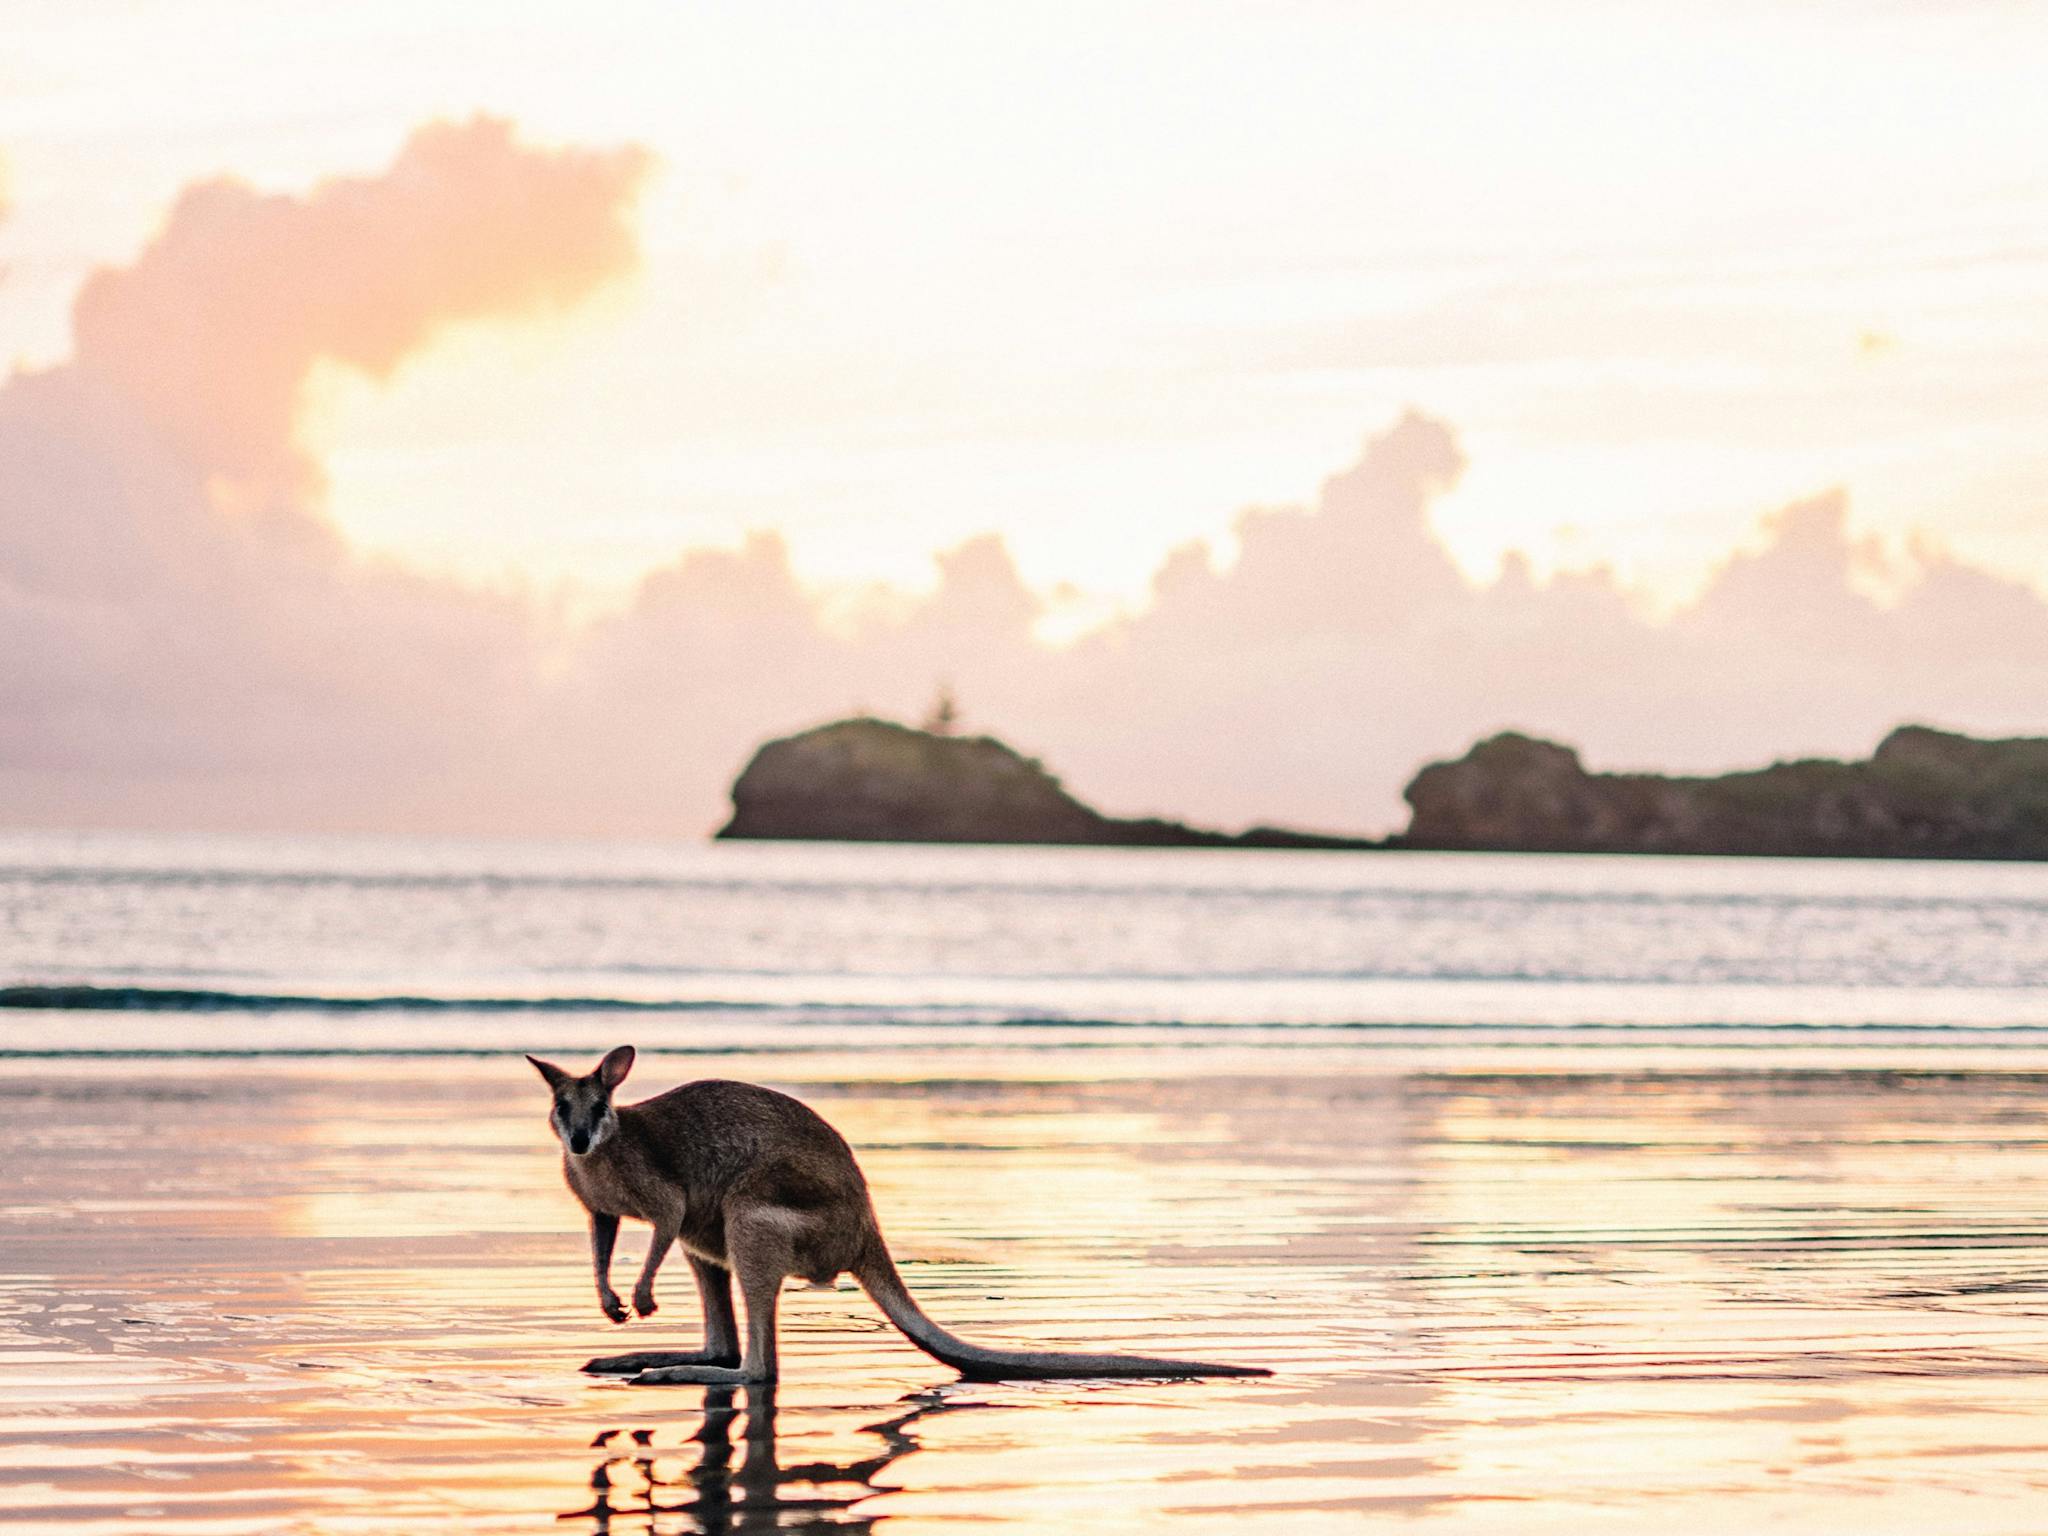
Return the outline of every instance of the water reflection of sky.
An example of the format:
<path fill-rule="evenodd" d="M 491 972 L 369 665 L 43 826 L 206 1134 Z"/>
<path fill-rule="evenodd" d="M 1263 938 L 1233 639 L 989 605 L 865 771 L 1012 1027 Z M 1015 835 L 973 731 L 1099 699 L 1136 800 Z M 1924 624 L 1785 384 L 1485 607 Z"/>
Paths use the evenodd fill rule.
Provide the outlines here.
<path fill-rule="evenodd" d="M 802 1089 L 860 1148 L 906 1276 L 936 1316 L 969 1336 L 1254 1360 L 1277 1368 L 1272 1381 L 965 1386 L 899 1340 L 858 1293 L 789 1293 L 785 1379 L 770 1409 L 741 1393 L 587 1383 L 572 1367 L 591 1352 L 688 1337 L 696 1323 L 686 1272 L 672 1266 L 657 1319 L 618 1334 L 597 1316 L 575 1207 L 560 1185 L 533 1086 L 497 1064 L 7 1064 L 0 1099 L 17 1150 L 0 1174 L 0 1508 L 19 1529 L 194 1531 L 615 1529 L 695 1531 L 1004 1528 L 1022 1531 L 1332 1529 L 1375 1511 L 1454 1531 L 1855 1526 L 1870 1533 L 2011 1523 L 2043 1489 L 2038 1427 L 2048 1403 L 2048 1201 L 2034 1075 L 1996 1072 L 1620 1070 L 1341 1070 L 994 1081 L 904 1058 L 870 1081 L 813 1081 Z M 815 1061 L 755 1062 L 770 1081 L 813 1073 Z"/>

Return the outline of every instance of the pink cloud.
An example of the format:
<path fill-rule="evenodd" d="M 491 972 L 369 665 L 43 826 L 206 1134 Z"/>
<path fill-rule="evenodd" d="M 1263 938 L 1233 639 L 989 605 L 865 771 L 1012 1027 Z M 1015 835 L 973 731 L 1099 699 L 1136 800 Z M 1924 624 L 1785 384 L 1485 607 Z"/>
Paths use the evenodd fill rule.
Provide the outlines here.
<path fill-rule="evenodd" d="M 648 158 L 640 151 L 539 150 L 518 144 L 505 123 L 422 128 L 381 176 L 328 181 L 303 198 L 260 195 L 226 181 L 188 190 L 153 243 L 129 266 L 97 272 L 78 295 L 73 358 L 0 387 L 0 815 L 31 820 L 319 819 L 373 823 L 526 717 L 532 692 L 536 621 L 522 607 L 352 560 L 323 515 L 320 473 L 293 435 L 302 386 L 321 357 L 380 374 L 451 322 L 527 314 L 574 301 L 635 262 L 629 210 Z"/>
<path fill-rule="evenodd" d="M 1173 550 L 1158 568 L 1150 609 L 1054 651 L 1030 638 L 1040 610 L 999 541 L 985 536 L 940 559 L 941 584 L 924 602 L 876 607 L 850 636 L 827 628 L 771 536 L 735 553 L 694 552 L 648 583 L 636 608 L 599 632 L 567 684 L 590 783 L 652 743 L 661 767 L 610 798 L 608 815 L 635 831 L 706 827 L 716 822 L 725 785 L 758 739 L 859 707 L 916 718 L 940 678 L 955 686 L 972 727 L 994 729 L 1053 764 L 1078 791 L 1121 813 L 1167 812 L 1232 825 L 1270 818 L 1335 829 L 1399 825 L 1399 789 L 1419 763 L 1508 724 L 1573 740 L 1595 764 L 1712 769 L 1805 752 L 1863 754 L 1889 726 L 1909 717 L 2008 733 L 2048 728 L 2035 677 L 2048 652 L 2048 606 L 2029 590 L 1921 549 L 1895 607 L 1864 596 L 1857 581 L 1880 553 L 1848 532 L 1845 496 L 1833 491 L 1765 517 L 1760 548 L 1730 557 L 1698 602 L 1666 624 L 1646 621 L 1607 571 L 1582 572 L 1538 585 L 1516 561 L 1488 588 L 1467 583 L 1430 529 L 1430 508 L 1460 474 L 1464 458 L 1449 427 L 1412 413 L 1367 443 L 1356 464 L 1329 479 L 1313 506 L 1249 510 L 1236 523 L 1237 560 L 1220 570 L 1202 545 Z"/>
<path fill-rule="evenodd" d="M 377 176 L 328 180 L 304 197 L 262 194 L 231 180 L 213 181 L 186 189 L 151 246 L 130 266 L 97 271 L 82 288 L 74 307 L 74 369 L 133 401 L 189 462 L 219 475 L 290 482 L 307 469 L 291 440 L 299 390 L 316 359 L 327 358 L 382 378 L 444 326 L 475 318 L 515 316 L 572 304 L 636 263 L 637 248 L 629 218 L 635 193 L 651 162 L 643 149 L 538 151 L 518 144 L 506 122 L 481 117 L 461 126 L 437 122 L 414 133 L 391 166 Z"/>
<path fill-rule="evenodd" d="M 0 821 L 695 835 L 721 820 L 725 788 L 758 740 L 858 708 L 916 717 L 945 679 L 973 728 L 999 731 L 1110 811 L 1359 830 L 1398 825 L 1400 788 L 1417 764 L 1505 726 L 1565 737 L 1595 766 L 1721 767 L 1806 752 L 1861 753 L 1903 718 L 2013 734 L 2047 729 L 2048 602 L 1925 544 L 1896 566 L 1849 530 L 1847 497 L 1830 491 L 1765 518 L 1757 548 L 1729 557 L 1697 602 L 1664 624 L 1643 620 L 1609 572 L 1538 581 L 1516 560 L 1487 588 L 1466 581 L 1433 533 L 1432 510 L 1465 468 L 1455 432 L 1413 412 L 1372 438 L 1310 505 L 1246 510 L 1227 566 L 1200 544 L 1165 556 L 1147 609 L 1056 650 L 1032 638 L 1043 608 L 994 534 L 941 554 L 931 594 L 813 594 L 795 578 L 783 540 L 763 531 L 736 550 L 691 550 L 644 580 L 629 611 L 567 636 L 534 607 L 354 559 L 324 517 L 320 470 L 294 436 L 301 388 L 319 358 L 383 376 L 450 323 L 530 315 L 574 302 L 635 265 L 631 204 L 647 162 L 641 151 L 536 150 L 483 121 L 421 130 L 385 172 L 276 198 L 220 182 L 189 191 L 136 262 L 95 276 L 78 298 L 75 357 L 0 385 Z M 1888 606 L 1864 594 L 1874 562 L 1901 596 Z"/>

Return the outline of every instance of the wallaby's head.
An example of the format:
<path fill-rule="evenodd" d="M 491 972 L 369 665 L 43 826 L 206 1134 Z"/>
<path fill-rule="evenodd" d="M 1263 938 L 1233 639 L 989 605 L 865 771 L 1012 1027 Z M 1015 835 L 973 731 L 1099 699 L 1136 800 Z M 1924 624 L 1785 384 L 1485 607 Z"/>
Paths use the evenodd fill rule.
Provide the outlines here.
<path fill-rule="evenodd" d="M 569 1154 L 580 1157 L 592 1151 L 618 1128 L 611 1101 L 612 1093 L 627 1076 L 635 1060 L 635 1048 L 627 1044 L 609 1051 L 595 1071 L 585 1076 L 575 1076 L 549 1062 L 527 1056 L 553 1093 L 550 1123 Z"/>

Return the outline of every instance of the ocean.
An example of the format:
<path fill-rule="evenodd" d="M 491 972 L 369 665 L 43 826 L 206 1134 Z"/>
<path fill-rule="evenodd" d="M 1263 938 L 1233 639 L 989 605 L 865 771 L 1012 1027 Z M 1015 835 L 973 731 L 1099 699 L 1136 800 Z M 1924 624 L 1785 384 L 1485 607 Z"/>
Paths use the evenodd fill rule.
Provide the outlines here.
<path fill-rule="evenodd" d="M 1648 1045 L 1931 1044 L 1993 1048 L 2048 1043 L 2048 866 L 1689 858 L 756 844 L 619 845 L 343 838 L 10 833 L 0 846 L 0 1051 L 44 1053 L 462 1053 L 597 1049 L 624 1037 L 661 1050 L 1160 1044 Z"/>

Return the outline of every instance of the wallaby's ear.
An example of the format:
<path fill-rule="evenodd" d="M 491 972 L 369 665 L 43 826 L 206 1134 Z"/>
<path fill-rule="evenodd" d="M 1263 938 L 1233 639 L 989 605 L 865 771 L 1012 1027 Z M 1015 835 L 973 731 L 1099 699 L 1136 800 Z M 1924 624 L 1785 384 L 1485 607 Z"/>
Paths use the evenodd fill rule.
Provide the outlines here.
<path fill-rule="evenodd" d="M 529 1054 L 526 1058 L 546 1082 L 551 1089 L 558 1089 L 569 1077 L 568 1073 L 551 1063 L 542 1060 Z"/>
<path fill-rule="evenodd" d="M 598 1074 L 607 1090 L 615 1090 L 625 1079 L 630 1071 L 636 1056 L 635 1048 L 630 1045 L 622 1045 L 609 1052 L 600 1064 Z"/>

